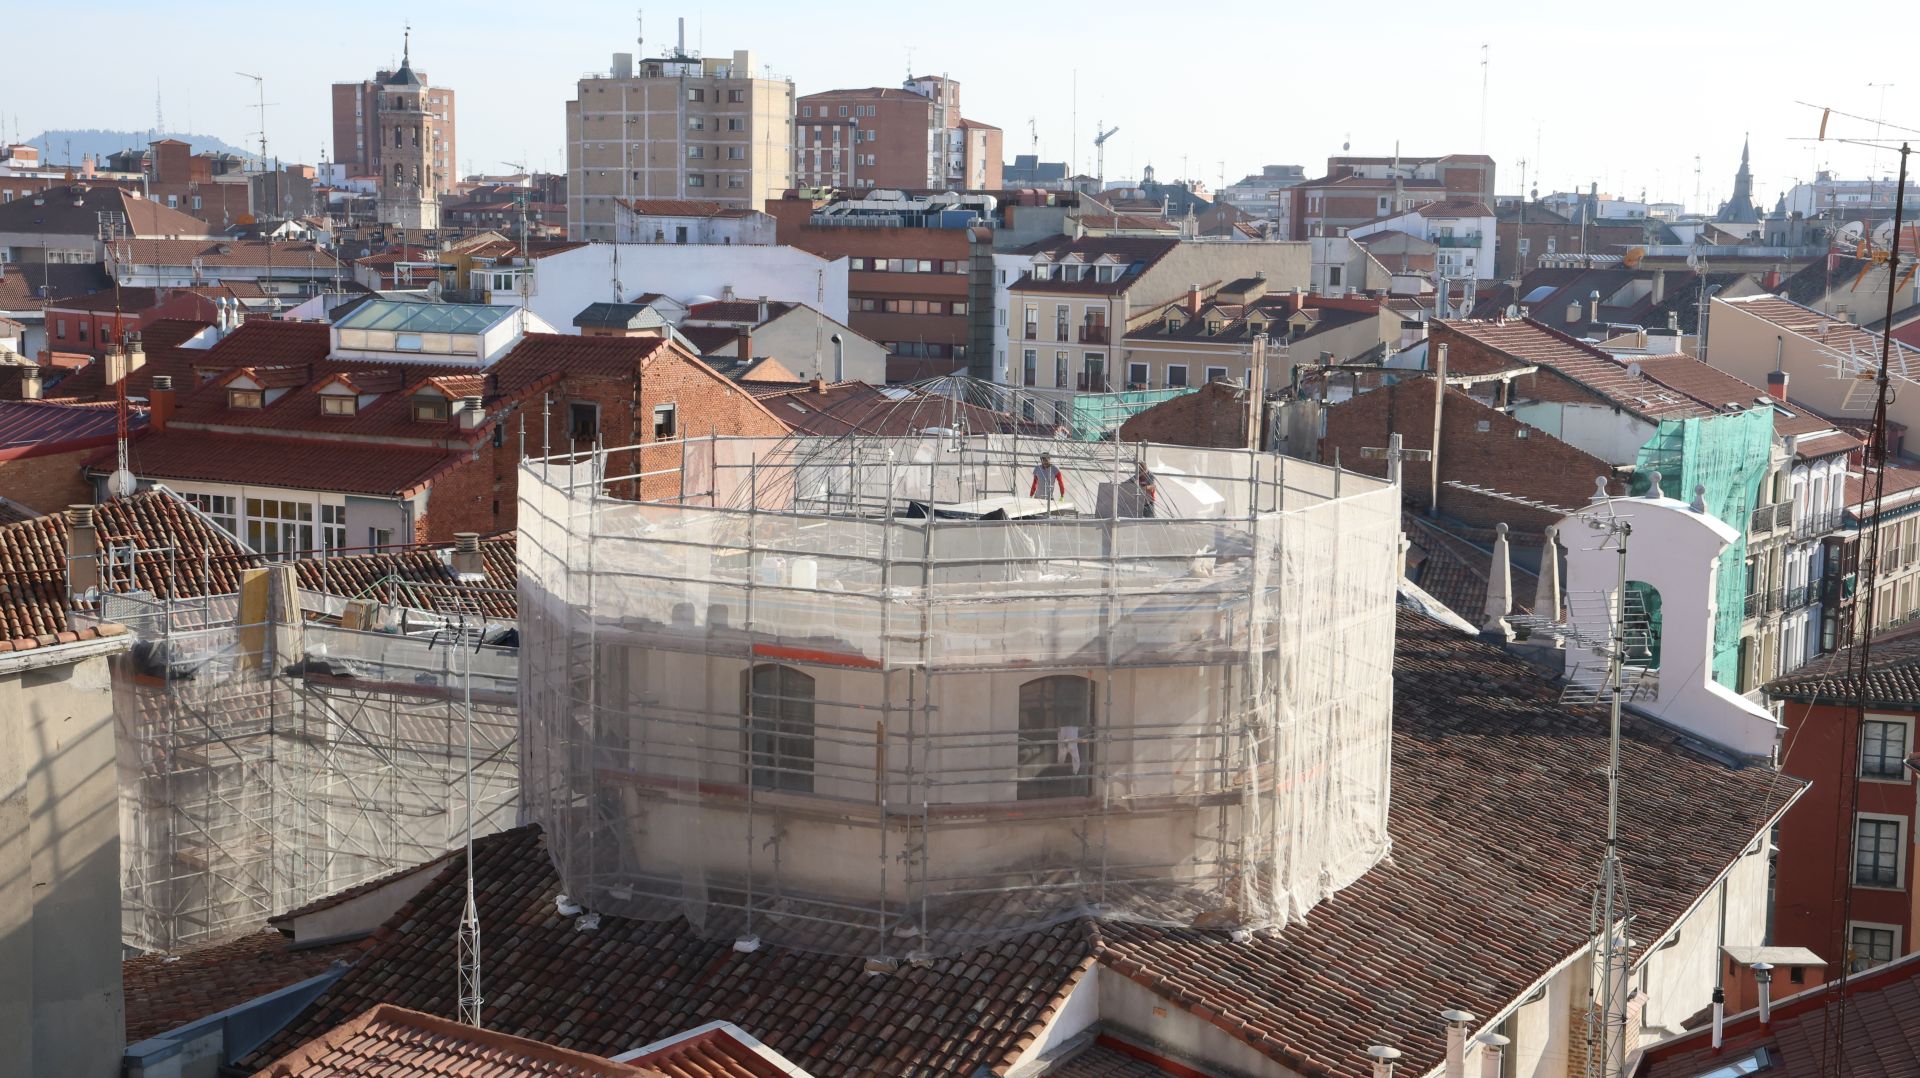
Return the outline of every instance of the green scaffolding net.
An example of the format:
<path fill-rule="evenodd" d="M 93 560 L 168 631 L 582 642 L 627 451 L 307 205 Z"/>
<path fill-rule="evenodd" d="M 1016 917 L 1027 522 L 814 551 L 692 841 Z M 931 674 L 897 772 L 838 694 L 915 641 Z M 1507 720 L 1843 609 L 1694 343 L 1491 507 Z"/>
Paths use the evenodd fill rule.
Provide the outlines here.
<path fill-rule="evenodd" d="M 1758 501 L 1760 485 L 1767 472 L 1774 427 L 1772 407 L 1764 406 L 1721 415 L 1660 422 L 1655 436 L 1642 446 L 1637 456 L 1634 494 L 1646 493 L 1650 472 L 1659 471 L 1663 495 L 1690 502 L 1697 488 L 1704 488 L 1704 504 L 1711 515 L 1734 529 L 1739 538 L 1720 555 L 1717 578 L 1713 660 L 1713 679 L 1731 688 L 1738 686 L 1741 627 L 1745 617 L 1747 536 L 1749 518 Z"/>
<path fill-rule="evenodd" d="M 1110 393 L 1081 393 L 1071 398 L 1071 413 L 1065 424 L 1071 438 L 1087 441 L 1100 441 L 1107 438 L 1132 416 L 1165 401 L 1193 392 L 1200 387 L 1190 386 L 1155 390 L 1145 390 Z"/>

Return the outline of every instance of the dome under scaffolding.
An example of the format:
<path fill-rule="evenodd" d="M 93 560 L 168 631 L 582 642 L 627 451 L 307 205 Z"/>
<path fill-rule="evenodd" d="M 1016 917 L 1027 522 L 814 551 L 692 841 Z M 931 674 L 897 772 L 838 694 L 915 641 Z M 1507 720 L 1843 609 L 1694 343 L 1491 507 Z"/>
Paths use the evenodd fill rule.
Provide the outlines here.
<path fill-rule="evenodd" d="M 890 959 L 950 953 L 1081 914 L 1250 930 L 1283 925 L 1365 871 L 1386 852 L 1393 612 L 1399 538 L 1398 494 L 1377 480 L 1271 454 L 1078 439 L 1024 420 L 1018 392 L 964 379 L 937 379 L 843 408 L 844 433 L 767 439 L 712 437 L 527 461 L 522 470 L 521 553 L 525 809 L 545 827 L 567 893 L 588 908 L 625 916 L 684 917 L 711 934 Z"/>

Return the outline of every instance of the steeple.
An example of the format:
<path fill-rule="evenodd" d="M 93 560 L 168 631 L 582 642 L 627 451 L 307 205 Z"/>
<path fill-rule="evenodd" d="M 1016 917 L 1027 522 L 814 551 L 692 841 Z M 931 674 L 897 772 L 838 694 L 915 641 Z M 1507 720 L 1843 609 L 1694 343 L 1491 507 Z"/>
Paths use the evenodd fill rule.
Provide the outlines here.
<path fill-rule="evenodd" d="M 400 68 L 385 81 L 386 86 L 419 86 L 423 83 L 412 70 L 410 64 L 410 23 L 406 23 L 403 32 L 403 60 Z"/>
<path fill-rule="evenodd" d="M 1743 146 L 1740 165 L 1736 174 L 1733 195 L 1721 208 L 1716 220 L 1726 223 L 1757 223 L 1760 217 L 1752 201 L 1752 183 L 1749 162 L 1750 134 L 1743 138 Z"/>

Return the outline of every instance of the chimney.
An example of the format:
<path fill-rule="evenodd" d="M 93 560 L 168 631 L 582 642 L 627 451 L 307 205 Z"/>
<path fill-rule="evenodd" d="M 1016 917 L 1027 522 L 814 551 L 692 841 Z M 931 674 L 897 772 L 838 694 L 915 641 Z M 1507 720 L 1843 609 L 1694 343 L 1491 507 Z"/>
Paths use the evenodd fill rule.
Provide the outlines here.
<path fill-rule="evenodd" d="M 1545 530 L 1533 610 L 1535 614 L 1557 622 L 1561 604 L 1559 573 L 1559 548 L 1557 538 L 1557 526 L 1548 526 Z"/>
<path fill-rule="evenodd" d="M 95 589 L 99 582 L 98 543 L 94 520 L 94 506 L 90 504 L 73 504 L 68 508 L 68 550 L 70 594 L 79 595 Z"/>
<path fill-rule="evenodd" d="M 1722 1047 L 1724 1029 L 1725 1007 L 1725 991 L 1717 986 L 1712 993 L 1712 1022 L 1711 1045 L 1716 1051 Z"/>
<path fill-rule="evenodd" d="M 154 374 L 149 394 L 149 428 L 155 432 L 164 432 L 176 406 L 176 396 L 171 376 L 166 374 Z"/>
<path fill-rule="evenodd" d="M 1589 321 L 1595 323 L 1600 321 L 1599 314 L 1600 294 L 1597 289 L 1591 291 L 1589 295 Z"/>
<path fill-rule="evenodd" d="M 1482 1046 L 1481 1061 L 1481 1078 L 1501 1078 L 1504 1050 L 1510 1043 L 1510 1038 L 1490 1032 L 1478 1038 L 1478 1043 Z"/>
<path fill-rule="evenodd" d="M 736 342 L 737 356 L 743 362 L 751 362 L 753 355 L 753 340 L 751 327 L 743 327 L 739 332 Z"/>
<path fill-rule="evenodd" d="M 458 402 L 459 429 L 469 431 L 478 428 L 486 418 L 483 398 L 477 395 L 461 397 Z"/>
<path fill-rule="evenodd" d="M 1187 306 L 1190 314 L 1197 316 L 1201 308 L 1202 300 L 1201 285 L 1194 283 L 1189 286 L 1187 298 Z"/>
<path fill-rule="evenodd" d="M 1652 284 L 1652 302 L 1657 305 L 1664 300 L 1666 288 L 1666 272 L 1663 268 L 1655 271 Z"/>
<path fill-rule="evenodd" d="M 1758 988 L 1758 1016 L 1760 1028 L 1766 1029 L 1770 1023 L 1771 1000 L 1770 987 L 1772 964 L 1764 962 L 1756 962 L 1751 966 Z"/>
<path fill-rule="evenodd" d="M 454 547 L 451 558 L 451 569 L 457 581 L 464 583 L 484 582 L 486 575 L 479 547 L 479 534 L 472 532 L 454 533 Z"/>
<path fill-rule="evenodd" d="M 120 343 L 109 343 L 105 346 L 101 362 L 103 366 L 103 381 L 106 386 L 111 387 L 119 385 L 128 373 L 125 354 Z"/>
<path fill-rule="evenodd" d="M 730 302 L 735 299 L 735 292 L 731 283 L 723 286 L 720 297 L 721 301 Z"/>
<path fill-rule="evenodd" d="M 1390 1046 L 1374 1045 L 1365 1050 L 1365 1054 L 1373 1060 L 1372 1069 L 1373 1078 L 1394 1078 L 1395 1066 L 1394 1061 L 1400 1058 L 1402 1053 Z"/>
<path fill-rule="evenodd" d="M 1474 1020 L 1474 1015 L 1461 1009 L 1449 1009 L 1440 1015 L 1447 1022 L 1444 1078 L 1465 1078 L 1465 1043 L 1468 1024 Z"/>
<path fill-rule="evenodd" d="M 769 305 L 767 296 L 761 295 L 758 300 L 756 324 L 765 323 L 769 316 Z"/>
<path fill-rule="evenodd" d="M 827 383 L 822 377 L 815 377 L 808 382 L 808 391 L 817 394 L 825 394 L 827 387 Z"/>
<path fill-rule="evenodd" d="M 22 400 L 33 400 L 42 399 L 44 392 L 44 382 L 41 368 L 34 363 L 21 367 L 20 380 L 20 394 Z"/>
<path fill-rule="evenodd" d="M 93 155 L 83 155 L 82 168 L 81 172 L 82 178 L 90 180 L 96 177 L 96 163 Z"/>
<path fill-rule="evenodd" d="M 123 346 L 125 350 L 125 373 L 129 375 L 143 367 L 145 362 L 145 356 L 140 333 L 136 330 L 126 335 L 125 341 Z"/>
<path fill-rule="evenodd" d="M 1766 387 L 1768 395 L 1782 402 L 1787 401 L 1789 376 L 1788 372 L 1781 370 L 1776 370 L 1768 373 Z"/>

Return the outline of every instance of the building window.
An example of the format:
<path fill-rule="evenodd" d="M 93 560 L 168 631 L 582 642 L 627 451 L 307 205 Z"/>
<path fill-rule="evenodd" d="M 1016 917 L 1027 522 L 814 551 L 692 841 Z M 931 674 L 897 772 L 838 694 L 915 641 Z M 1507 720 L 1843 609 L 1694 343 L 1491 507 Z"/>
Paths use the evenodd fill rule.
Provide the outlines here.
<path fill-rule="evenodd" d="M 1186 365 L 1174 365 L 1170 364 L 1167 368 L 1166 381 L 1166 388 L 1185 388 L 1188 384 L 1188 370 Z"/>
<path fill-rule="evenodd" d="M 685 184 L 689 187 L 704 187 L 704 177 L 697 175 L 687 175 Z"/>
<path fill-rule="evenodd" d="M 1867 925 L 1855 923 L 1850 926 L 1850 971 L 1857 972 L 1890 962 L 1896 956 L 1898 930 L 1890 926 Z"/>
<path fill-rule="evenodd" d="M 1900 886 L 1902 818 L 1869 816 L 1863 814 L 1856 819 L 1854 883 L 1861 886 L 1896 888 Z"/>
<path fill-rule="evenodd" d="M 246 543 L 255 553 L 270 554 L 305 552 L 313 549 L 313 507 L 311 503 L 286 500 L 248 498 L 246 502 Z"/>
<path fill-rule="evenodd" d="M 593 441 L 598 435 L 599 404 L 591 402 L 570 402 L 568 416 L 569 437 L 575 441 Z"/>
<path fill-rule="evenodd" d="M 653 433 L 656 441 L 674 439 L 677 435 L 677 406 L 672 404 L 656 406 L 653 410 Z"/>
<path fill-rule="evenodd" d="M 331 552 L 342 550 L 346 545 L 346 507 L 342 505 L 323 504 L 320 508 L 320 517 L 322 545 L 325 550 Z"/>
<path fill-rule="evenodd" d="M 1150 376 L 1148 364 L 1135 362 L 1128 365 L 1128 389 L 1147 389 Z"/>
<path fill-rule="evenodd" d="M 414 422 L 444 422 L 449 416 L 449 403 L 446 397 L 430 393 L 415 395 L 411 401 L 411 412 Z"/>
<path fill-rule="evenodd" d="M 1224 367 L 1214 366 L 1205 367 L 1206 382 L 1211 383 L 1217 381 L 1224 381 L 1228 376 L 1228 369 Z"/>
<path fill-rule="evenodd" d="M 737 146 L 731 146 L 727 148 L 727 158 L 733 160 L 744 160 L 744 148 Z"/>
<path fill-rule="evenodd" d="M 1337 266 L 1329 266 L 1327 276 L 1327 285 L 1332 288 L 1337 288 L 1342 286 L 1343 274 L 1343 267 Z"/>
<path fill-rule="evenodd" d="M 687 146 L 687 152 L 686 156 L 690 159 L 700 159 L 704 158 L 704 148 L 697 145 Z"/>
<path fill-rule="evenodd" d="M 263 406 L 263 394 L 261 390 L 253 389 L 236 389 L 228 389 L 228 408 L 239 410 L 261 410 Z"/>
<path fill-rule="evenodd" d="M 729 89 L 727 100 L 731 103 L 743 103 L 746 99 L 745 90 L 741 89 Z"/>
<path fill-rule="evenodd" d="M 749 783 L 753 788 L 808 793 L 813 791 L 815 679 L 796 668 L 762 663 L 743 672 L 743 705 Z"/>
<path fill-rule="evenodd" d="M 745 131 L 745 122 L 742 118 L 736 117 L 732 117 L 727 119 L 727 129 L 734 132 Z"/>
<path fill-rule="evenodd" d="M 352 416 L 356 414 L 358 401 L 356 395 L 346 394 L 321 394 L 321 411 L 324 416 Z"/>
<path fill-rule="evenodd" d="M 801 116 L 804 118 L 810 118 L 813 114 L 812 105 L 803 105 L 801 108 Z"/>
<path fill-rule="evenodd" d="M 237 497 L 229 495 L 199 494 L 184 494 L 184 499 L 229 533 L 237 537 L 239 530 L 237 511 Z"/>
<path fill-rule="evenodd" d="M 688 117 L 687 124 L 689 130 L 700 131 L 704 130 L 704 119 L 701 117 Z"/>
<path fill-rule="evenodd" d="M 1033 349 L 1025 349 L 1023 353 L 1023 377 L 1020 384 L 1031 387 L 1037 385 L 1037 352 Z"/>
<path fill-rule="evenodd" d="M 848 106 L 844 105 L 839 105 L 837 111 L 837 115 L 843 117 L 848 116 Z"/>
<path fill-rule="evenodd" d="M 1069 370 L 1069 353 L 1063 350 L 1056 353 L 1055 388 L 1066 388 L 1068 384 Z"/>
<path fill-rule="evenodd" d="M 1092 680 L 1080 676 L 1062 675 L 1039 678 L 1021 685 L 1018 721 L 1018 800 L 1092 796 L 1091 773 L 1092 732 L 1094 717 Z"/>
<path fill-rule="evenodd" d="M 695 88 L 687 89 L 687 100 L 693 102 L 703 102 L 705 98 L 704 88 Z"/>
<path fill-rule="evenodd" d="M 1908 753 L 1909 727 L 1907 723 L 1899 720 L 1869 719 L 1862 724 L 1860 774 L 1862 779 L 1900 781 L 1906 779 L 1904 763 Z"/>
<path fill-rule="evenodd" d="M 739 176 L 730 176 L 728 179 L 728 188 L 743 188 L 745 184 L 744 178 Z"/>

